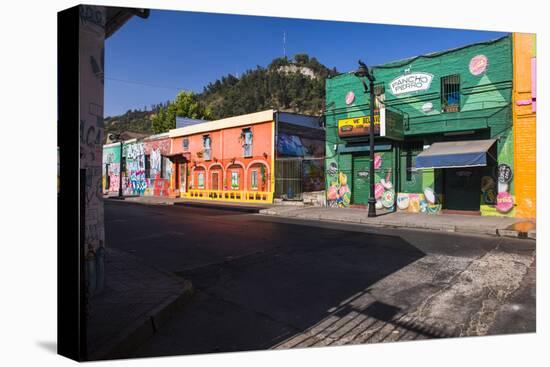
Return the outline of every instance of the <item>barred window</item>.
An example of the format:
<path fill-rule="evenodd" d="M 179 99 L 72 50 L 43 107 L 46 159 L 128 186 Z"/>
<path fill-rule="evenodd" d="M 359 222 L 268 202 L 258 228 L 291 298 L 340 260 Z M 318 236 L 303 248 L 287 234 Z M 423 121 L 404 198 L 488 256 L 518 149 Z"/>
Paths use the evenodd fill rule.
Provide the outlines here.
<path fill-rule="evenodd" d="M 458 74 L 446 76 L 441 78 L 441 106 L 442 112 L 458 112 L 460 109 L 460 77 Z"/>

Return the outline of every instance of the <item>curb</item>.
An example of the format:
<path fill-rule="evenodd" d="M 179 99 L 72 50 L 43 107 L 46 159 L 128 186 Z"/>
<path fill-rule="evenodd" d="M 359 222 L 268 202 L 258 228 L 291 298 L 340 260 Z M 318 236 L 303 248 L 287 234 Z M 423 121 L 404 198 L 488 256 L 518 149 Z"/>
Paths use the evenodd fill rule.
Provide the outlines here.
<path fill-rule="evenodd" d="M 310 216 L 300 213 L 279 213 L 275 210 L 271 209 L 264 209 L 259 211 L 260 214 L 280 217 L 327 221 L 332 222 L 345 222 L 353 224 L 362 224 L 375 227 L 396 228 L 416 229 L 449 232 L 479 235 L 483 235 L 531 239 L 536 239 L 536 231 L 520 232 L 514 230 L 500 229 L 492 227 L 485 227 L 483 228 L 467 226 L 458 226 L 450 224 L 442 224 L 435 226 L 429 224 L 411 223 L 391 223 L 380 220 L 376 220 L 368 219 L 350 220 L 346 218 L 325 218 L 321 215 Z"/>
<path fill-rule="evenodd" d="M 125 197 L 121 198 L 115 197 L 111 197 L 113 198 L 104 198 L 105 201 L 119 201 L 117 202 L 123 201 L 129 203 L 133 203 L 145 205 L 174 205 L 174 201 L 164 201 L 160 200 L 156 201 L 151 201 L 134 199 L 133 197 Z"/>
<path fill-rule="evenodd" d="M 89 356 L 88 361 L 126 358 L 131 351 L 149 338 L 167 322 L 171 316 L 172 316 L 184 306 L 194 293 L 194 290 L 191 282 L 184 279 L 184 289 L 181 294 L 168 297 L 165 301 L 121 331 L 117 336 L 112 339 L 105 345 L 99 348 Z"/>
<path fill-rule="evenodd" d="M 215 203 L 209 204 L 211 203 L 193 202 L 183 202 L 174 202 L 173 205 L 176 206 L 186 206 L 204 208 L 209 208 L 223 210 L 240 212 L 251 213 L 262 213 L 260 212 L 267 209 L 262 207 L 240 206 L 235 206 Z"/>
<path fill-rule="evenodd" d="M 536 231 L 531 231 L 525 232 L 512 230 L 504 229 L 498 229 L 497 232 L 499 236 L 503 237 L 507 237 L 525 239 L 529 239 L 536 240 Z"/>

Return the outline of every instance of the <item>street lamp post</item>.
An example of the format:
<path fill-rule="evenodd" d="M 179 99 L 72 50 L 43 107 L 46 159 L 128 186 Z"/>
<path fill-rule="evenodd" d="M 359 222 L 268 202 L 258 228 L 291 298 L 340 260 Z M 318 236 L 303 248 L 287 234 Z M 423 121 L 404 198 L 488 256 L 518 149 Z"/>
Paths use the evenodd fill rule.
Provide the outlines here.
<path fill-rule="evenodd" d="M 122 182 L 123 178 L 123 174 L 122 170 L 123 166 L 122 164 L 123 160 L 123 140 L 122 140 L 119 135 L 120 142 L 120 146 L 119 165 L 119 186 L 118 195 L 119 199 L 122 199 L 123 197 L 123 187 Z"/>
<path fill-rule="evenodd" d="M 374 132 L 375 128 L 374 107 L 375 96 L 374 89 L 374 83 L 375 79 L 373 74 L 368 68 L 365 63 L 359 60 L 359 67 L 355 74 L 355 76 L 359 77 L 363 85 L 365 95 L 368 91 L 370 95 L 370 102 L 369 100 L 370 110 L 369 137 L 370 137 L 370 163 L 369 168 L 370 188 L 370 192 L 368 200 L 368 217 L 376 217 L 376 200 L 374 196 L 375 183 L 374 178 Z M 368 88 L 363 78 L 366 77 L 369 81 L 369 86 Z"/>

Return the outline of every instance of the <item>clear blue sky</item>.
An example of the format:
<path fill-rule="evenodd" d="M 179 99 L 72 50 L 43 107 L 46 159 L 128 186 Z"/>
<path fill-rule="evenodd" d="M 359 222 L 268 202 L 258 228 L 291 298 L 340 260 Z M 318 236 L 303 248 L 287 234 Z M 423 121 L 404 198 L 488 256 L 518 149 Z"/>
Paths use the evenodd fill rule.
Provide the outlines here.
<path fill-rule="evenodd" d="M 202 13 L 152 10 L 149 19 L 134 17 L 106 41 L 105 60 L 105 116 L 117 115 L 131 109 L 142 108 L 172 99 L 180 89 L 201 92 L 204 86 L 227 74 L 240 74 L 259 65 L 266 66 L 275 58 L 283 55 L 283 32 L 286 32 L 286 52 L 289 57 L 297 53 L 305 53 L 315 57 L 328 68 L 336 67 L 339 72 L 346 72 L 357 68 L 357 60 L 362 58 L 369 66 L 501 37 L 507 33 L 358 23 Z"/>

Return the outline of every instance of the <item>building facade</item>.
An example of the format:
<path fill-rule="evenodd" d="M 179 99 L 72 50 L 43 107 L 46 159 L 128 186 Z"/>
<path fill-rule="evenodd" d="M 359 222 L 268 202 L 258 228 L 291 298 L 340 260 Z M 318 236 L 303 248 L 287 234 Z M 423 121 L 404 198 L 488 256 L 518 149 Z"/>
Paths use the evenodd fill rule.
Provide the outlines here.
<path fill-rule="evenodd" d="M 536 39 L 534 34 L 520 33 L 513 33 L 513 38 L 514 58 L 513 56 L 514 72 L 513 102 L 514 148 L 515 186 L 516 216 L 523 218 L 536 218 L 536 212 Z"/>
<path fill-rule="evenodd" d="M 512 113 L 513 70 L 512 65 L 512 36 L 507 36 L 499 39 L 408 59 L 374 67 L 376 103 L 374 127 L 375 135 L 375 196 L 378 210 L 418 212 L 433 214 L 442 212 L 506 216 L 516 216 L 514 170 L 514 135 Z M 353 72 L 328 79 L 326 85 L 326 159 L 325 163 L 327 204 L 331 206 L 366 206 L 370 192 L 369 177 L 369 135 L 370 123 L 368 94 L 364 93 L 362 82 Z"/>
<path fill-rule="evenodd" d="M 146 188 L 143 195 L 150 196 L 158 196 L 165 197 L 174 196 L 172 181 L 172 161 L 168 157 L 170 154 L 171 142 L 168 133 L 149 136 L 143 139 L 144 151 Z"/>
<path fill-rule="evenodd" d="M 174 164 L 172 185 L 182 198 L 250 202 L 272 202 L 277 195 L 277 160 L 285 155 L 277 153 L 283 149 L 295 158 L 303 160 L 307 155 L 300 144 L 317 133 L 317 146 L 321 147 L 317 158 L 321 161 L 324 151 L 324 134 L 317 117 L 290 114 L 271 110 L 191 125 L 169 131 L 171 142 L 171 158 Z M 304 187 L 303 182 L 310 182 L 299 176 L 300 188 Z M 324 179 L 322 171 L 319 176 Z M 321 182 L 319 189 L 324 188 Z"/>

